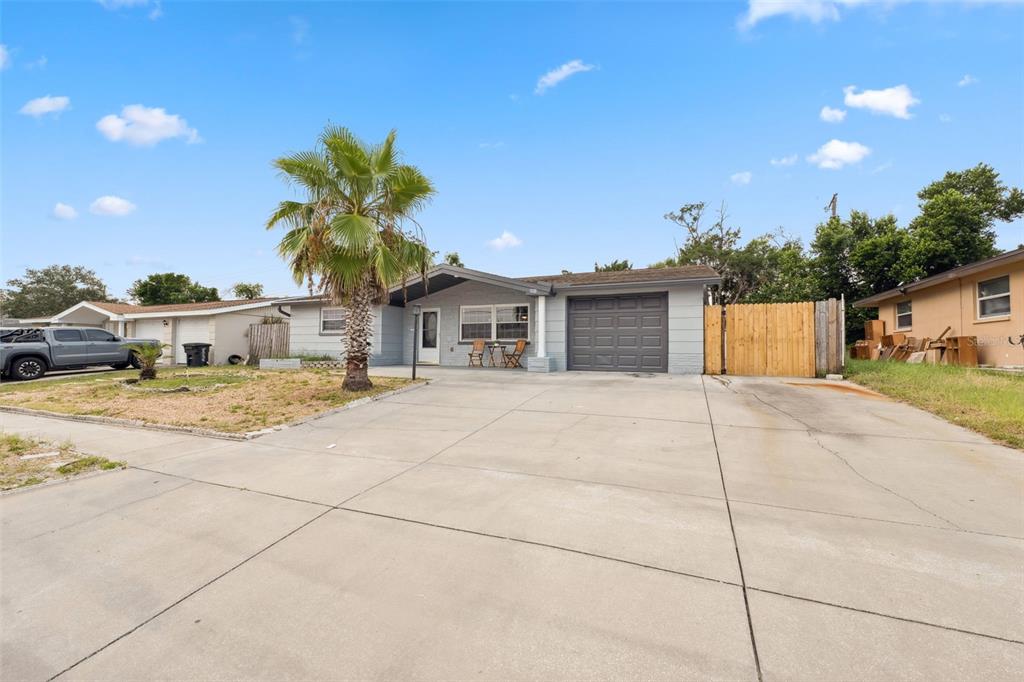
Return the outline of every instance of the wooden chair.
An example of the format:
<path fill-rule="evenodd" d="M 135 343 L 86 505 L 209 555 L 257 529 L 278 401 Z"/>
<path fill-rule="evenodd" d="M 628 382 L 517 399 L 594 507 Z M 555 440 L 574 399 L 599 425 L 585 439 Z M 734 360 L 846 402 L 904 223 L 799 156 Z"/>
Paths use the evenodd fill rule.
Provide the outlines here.
<path fill-rule="evenodd" d="M 484 367 L 483 362 L 485 346 L 485 339 L 475 339 L 472 344 L 472 349 L 469 353 L 469 366 L 475 366 Z"/>
<path fill-rule="evenodd" d="M 525 350 L 527 343 L 526 339 L 518 339 L 512 352 L 507 354 L 502 348 L 504 366 L 507 368 L 521 368 L 520 359 Z"/>

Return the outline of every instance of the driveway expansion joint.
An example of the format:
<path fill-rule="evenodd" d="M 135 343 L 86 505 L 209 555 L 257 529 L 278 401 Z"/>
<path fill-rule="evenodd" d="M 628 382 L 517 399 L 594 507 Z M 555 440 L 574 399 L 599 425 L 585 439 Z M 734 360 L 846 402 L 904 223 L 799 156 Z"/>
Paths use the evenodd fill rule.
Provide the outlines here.
<path fill-rule="evenodd" d="M 763 677 L 750 608 L 746 582 L 734 523 L 721 458 L 714 427 L 713 416 L 703 376 L 701 374 L 701 381 L 712 435 L 726 509 L 735 552 L 741 582 L 741 586 L 749 633 L 756 671 L 759 682 L 763 680 Z"/>

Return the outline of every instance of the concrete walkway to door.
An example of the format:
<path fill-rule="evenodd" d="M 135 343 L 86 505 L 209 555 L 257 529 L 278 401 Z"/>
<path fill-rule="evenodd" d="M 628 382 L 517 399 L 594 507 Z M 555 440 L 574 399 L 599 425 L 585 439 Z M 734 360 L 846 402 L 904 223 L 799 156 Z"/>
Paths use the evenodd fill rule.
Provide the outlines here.
<path fill-rule="evenodd" d="M 1024 468 L 1023 455 L 905 405 L 841 384 L 801 379 L 753 379 L 427 368 L 432 384 L 245 443 L 0 413 L 4 430 L 75 442 L 84 450 L 128 460 L 129 469 L 0 496 L 2 574 L 0 676 L 5 679 L 452 679 L 908 679 L 1009 680 L 1024 670 Z"/>

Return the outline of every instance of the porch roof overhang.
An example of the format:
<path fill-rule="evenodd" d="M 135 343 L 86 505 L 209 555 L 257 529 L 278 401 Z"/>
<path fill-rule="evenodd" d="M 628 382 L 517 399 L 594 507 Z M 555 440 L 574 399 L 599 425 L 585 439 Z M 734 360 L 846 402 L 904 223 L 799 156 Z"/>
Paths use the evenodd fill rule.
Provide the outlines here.
<path fill-rule="evenodd" d="M 19 320 L 21 324 L 48 323 L 52 324 L 61 322 L 61 320 L 75 313 L 83 310 L 93 312 L 109 320 L 120 320 L 125 318 L 120 315 L 96 306 L 89 302 L 83 301 L 49 317 L 28 318 Z"/>
<path fill-rule="evenodd" d="M 544 282 L 526 282 L 493 274 L 446 264 L 442 264 L 430 269 L 426 274 L 426 279 L 418 275 L 406 282 L 404 286 L 400 285 L 393 287 L 390 291 L 389 304 L 402 307 L 406 303 L 460 284 L 466 281 L 474 281 L 505 288 L 531 296 L 547 296 L 553 293 L 552 284 Z"/>

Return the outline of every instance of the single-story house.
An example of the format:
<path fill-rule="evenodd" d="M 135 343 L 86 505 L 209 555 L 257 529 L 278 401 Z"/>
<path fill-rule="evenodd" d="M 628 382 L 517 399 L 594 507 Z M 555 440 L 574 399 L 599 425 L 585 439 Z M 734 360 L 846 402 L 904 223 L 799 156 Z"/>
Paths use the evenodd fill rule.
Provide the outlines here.
<path fill-rule="evenodd" d="M 979 364 L 997 366 L 1024 366 L 1024 269 L 1024 246 L 986 260 L 953 269 L 856 301 L 853 306 L 861 308 L 878 308 L 879 318 L 885 322 L 886 333 L 903 332 L 918 338 L 936 338 L 948 327 L 952 328 L 948 336 L 977 336 Z"/>
<path fill-rule="evenodd" d="M 272 298 L 144 306 L 119 303 L 84 301 L 50 317 L 19 320 L 22 325 L 100 327 L 122 337 L 156 339 L 172 348 L 174 352 L 166 352 L 161 360 L 163 364 L 185 363 L 184 343 L 209 343 L 213 345 L 210 363 L 225 364 L 232 355 L 246 356 L 248 352 L 248 325 L 261 321 L 264 317 L 283 317 Z"/>
<path fill-rule="evenodd" d="M 372 365 L 410 364 L 415 342 L 418 363 L 465 367 L 474 339 L 512 343 L 519 339 L 528 340 L 524 365 L 533 371 L 587 370 L 664 372 L 695 375 L 703 372 L 703 306 L 705 286 L 720 283 L 720 275 L 704 265 L 514 278 L 443 264 L 391 291 L 389 302 L 374 308 Z M 291 354 L 342 355 L 345 312 L 317 296 L 276 300 L 289 313 Z M 419 324 L 413 319 L 418 309 Z"/>

